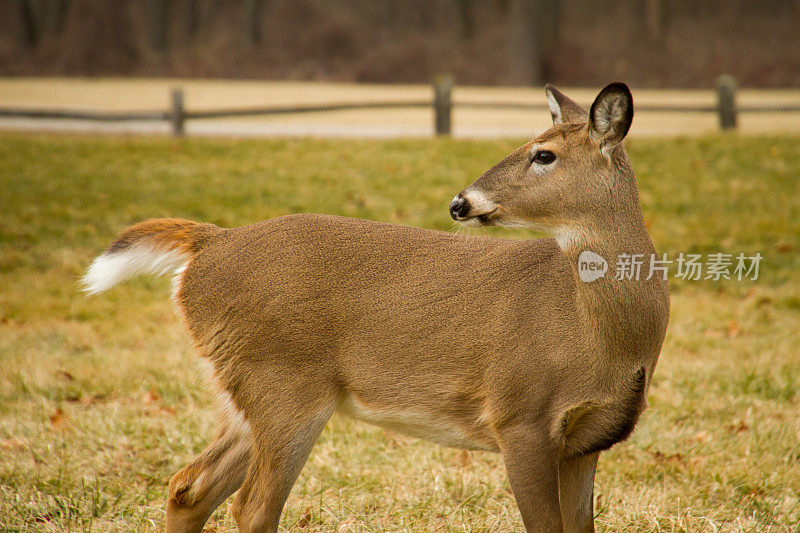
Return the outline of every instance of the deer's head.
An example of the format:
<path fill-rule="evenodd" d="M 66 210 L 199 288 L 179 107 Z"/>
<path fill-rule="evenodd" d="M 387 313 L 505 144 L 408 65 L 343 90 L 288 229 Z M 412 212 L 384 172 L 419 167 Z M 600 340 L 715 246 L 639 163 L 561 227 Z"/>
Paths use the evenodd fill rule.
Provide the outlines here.
<path fill-rule="evenodd" d="M 518 149 L 490 169 L 453 199 L 450 205 L 450 214 L 454 220 L 475 225 L 491 225 L 515 227 L 531 227 L 559 237 L 582 229 L 588 231 L 609 223 L 619 199 L 638 204 L 634 177 L 621 143 L 631 125 L 633 114 L 632 95 L 624 83 L 613 83 L 604 88 L 596 98 L 588 113 L 579 105 L 550 85 L 545 88 L 554 126 Z"/>

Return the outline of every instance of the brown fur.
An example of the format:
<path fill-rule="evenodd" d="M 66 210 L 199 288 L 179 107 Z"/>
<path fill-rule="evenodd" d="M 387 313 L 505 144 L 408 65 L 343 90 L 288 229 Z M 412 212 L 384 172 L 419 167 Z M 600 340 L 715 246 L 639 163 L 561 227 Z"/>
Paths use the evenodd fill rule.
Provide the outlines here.
<path fill-rule="evenodd" d="M 176 300 L 201 356 L 209 363 L 228 414 L 219 438 L 193 463 L 177 474 L 171 483 L 166 523 L 170 531 L 199 531 L 215 506 L 242 484 L 233 509 L 242 531 L 275 531 L 286 498 L 315 441 L 331 414 L 338 411 L 450 446 L 498 451 L 504 456 L 511 485 L 528 531 L 593 531 L 592 489 L 598 452 L 629 436 L 645 404 L 645 395 L 663 340 L 668 314 L 668 290 L 663 280 L 618 281 L 612 276 L 616 253 L 655 253 L 641 215 L 633 172 L 620 144 L 627 125 L 606 121 L 607 131 L 599 134 L 576 105 L 558 92 L 562 118 L 569 119 L 505 158 L 461 194 L 466 199 L 489 205 L 495 210 L 472 208 L 468 218 L 490 224 L 522 223 L 573 235 L 559 244 L 553 239 L 511 240 L 461 235 L 325 215 L 290 215 L 231 230 L 174 219 L 150 221 L 130 228 L 107 251 L 114 254 L 145 239 L 155 246 L 190 251 L 191 259 L 181 278 Z M 612 272 L 593 283 L 580 282 L 576 269 L 577 255 L 588 248 L 609 259 Z M 553 167 L 535 167 L 528 152 L 539 145 L 555 152 L 559 159 Z M 611 86 L 597 98 L 625 99 L 627 89 Z M 627 103 L 603 100 L 601 110 Z"/>
<path fill-rule="evenodd" d="M 107 247 L 106 253 L 111 254 L 120 252 L 134 245 L 145 243 L 159 249 L 167 251 L 176 250 L 187 253 L 193 256 L 202 248 L 208 238 L 222 230 L 213 224 L 201 223 L 175 218 L 164 218 L 147 220 L 129 227 Z"/>

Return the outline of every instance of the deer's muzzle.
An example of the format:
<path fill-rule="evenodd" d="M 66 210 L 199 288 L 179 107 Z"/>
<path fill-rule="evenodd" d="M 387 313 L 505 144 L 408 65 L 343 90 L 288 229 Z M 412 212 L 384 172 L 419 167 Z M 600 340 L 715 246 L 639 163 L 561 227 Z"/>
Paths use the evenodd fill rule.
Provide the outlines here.
<path fill-rule="evenodd" d="M 450 204 L 449 209 L 451 217 L 456 221 L 463 222 L 474 219 L 478 220 L 482 224 L 488 224 L 490 219 L 498 211 L 499 205 L 488 199 L 481 191 L 468 188 L 455 197 Z"/>
<path fill-rule="evenodd" d="M 467 216 L 471 208 L 470 203 L 460 194 L 452 200 L 449 206 L 449 211 L 452 218 L 457 221 L 464 220 Z"/>

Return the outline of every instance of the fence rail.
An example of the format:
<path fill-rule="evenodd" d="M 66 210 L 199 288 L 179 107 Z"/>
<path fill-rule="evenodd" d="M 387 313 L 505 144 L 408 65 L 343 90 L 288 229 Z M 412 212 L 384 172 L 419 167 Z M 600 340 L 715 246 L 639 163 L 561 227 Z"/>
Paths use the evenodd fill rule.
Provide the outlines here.
<path fill-rule="evenodd" d="M 185 109 L 183 90 L 174 88 L 171 95 L 171 109 L 167 111 L 111 112 L 14 108 L 0 108 L 0 117 L 39 118 L 109 122 L 140 121 L 169 121 L 173 135 L 180 136 L 185 135 L 185 121 L 192 119 L 199 119 L 290 114 L 319 113 L 351 110 L 429 108 L 434 109 L 434 130 L 437 135 L 450 135 L 452 130 L 452 108 L 490 109 L 527 111 L 532 110 L 548 110 L 547 105 L 509 102 L 452 102 L 453 79 L 449 76 L 438 76 L 433 83 L 433 100 L 384 101 L 286 106 L 239 108 L 200 111 L 189 111 Z M 637 111 L 651 112 L 702 113 L 717 113 L 721 130 L 736 129 L 739 113 L 769 113 L 800 112 L 800 104 L 778 105 L 736 105 L 735 98 L 737 84 L 733 76 L 723 75 L 718 78 L 716 86 L 717 105 L 701 104 L 696 105 L 672 104 L 641 104 L 636 106 Z"/>
<path fill-rule="evenodd" d="M 169 120 L 171 116 L 171 112 L 165 111 L 131 112 L 103 112 L 72 110 L 58 110 L 38 109 L 16 108 L 0 108 L 0 117 L 66 119 L 110 122 L 137 121 Z"/>
<path fill-rule="evenodd" d="M 252 108 L 248 108 L 190 112 L 185 113 L 186 118 L 214 118 L 284 114 L 295 114 L 364 109 L 378 109 L 427 108 L 431 106 L 431 101 L 418 100 L 420 101 L 394 102 L 343 103 L 318 105 Z"/>

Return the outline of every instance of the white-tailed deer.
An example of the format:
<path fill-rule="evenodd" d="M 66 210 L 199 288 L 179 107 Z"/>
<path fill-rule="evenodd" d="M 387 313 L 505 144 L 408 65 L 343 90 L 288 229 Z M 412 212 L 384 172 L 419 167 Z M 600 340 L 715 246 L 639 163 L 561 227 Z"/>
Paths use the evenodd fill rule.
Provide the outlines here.
<path fill-rule="evenodd" d="M 593 479 L 599 452 L 628 437 L 637 421 L 665 334 L 669 311 L 668 284 L 660 275 L 630 279 L 600 270 L 583 282 L 578 257 L 586 249 L 613 263 L 619 254 L 655 254 L 641 212 L 634 174 L 621 143 L 632 121 L 633 103 L 627 86 L 617 83 L 604 88 L 588 112 L 549 85 L 546 90 L 555 126 L 497 163 L 449 204 L 452 218 L 472 224 L 533 227 L 551 234 L 555 239 L 512 240 L 455 234 L 326 215 L 290 215 L 235 229 L 177 219 L 152 219 L 128 228 L 91 266 L 83 280 L 89 293 L 101 292 L 136 274 L 176 272 L 174 298 L 200 355 L 207 364 L 225 414 L 218 438 L 196 459 L 170 480 L 166 525 L 168 531 L 200 531 L 213 510 L 238 488 L 233 514 L 241 530 L 276 532 L 284 503 L 315 442 L 334 411 L 448 446 L 502 452 L 512 489 L 527 531 L 593 531 Z"/>

